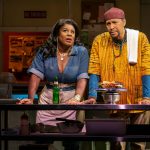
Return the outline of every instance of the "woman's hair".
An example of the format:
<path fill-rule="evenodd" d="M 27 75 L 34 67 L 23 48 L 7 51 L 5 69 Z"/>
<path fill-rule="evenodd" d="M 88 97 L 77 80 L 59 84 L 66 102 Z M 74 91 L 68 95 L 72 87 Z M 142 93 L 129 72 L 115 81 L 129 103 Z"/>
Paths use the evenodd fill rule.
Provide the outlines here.
<path fill-rule="evenodd" d="M 75 42 L 79 36 L 79 29 L 77 24 L 74 20 L 70 19 L 61 19 L 59 20 L 58 20 L 54 26 L 52 28 L 51 34 L 52 40 L 56 42 L 57 37 L 59 33 L 60 28 L 66 24 L 68 24 L 72 25 L 75 29 Z"/>
<path fill-rule="evenodd" d="M 69 24 L 73 26 L 75 30 L 75 43 L 73 44 L 78 44 L 79 33 L 79 29 L 77 24 L 74 20 L 70 19 L 61 19 L 59 20 L 58 20 L 52 28 L 50 35 L 46 41 L 42 46 L 36 48 L 36 50 L 40 50 L 41 54 L 42 52 L 45 59 L 46 58 L 49 56 L 56 56 L 57 46 L 57 36 L 58 38 L 60 28 L 66 24 Z"/>

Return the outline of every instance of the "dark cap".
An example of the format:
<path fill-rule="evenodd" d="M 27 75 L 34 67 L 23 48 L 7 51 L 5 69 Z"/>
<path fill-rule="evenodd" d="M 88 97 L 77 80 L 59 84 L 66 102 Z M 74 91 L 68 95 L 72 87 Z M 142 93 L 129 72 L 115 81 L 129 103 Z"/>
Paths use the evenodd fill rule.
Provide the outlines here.
<path fill-rule="evenodd" d="M 118 8 L 113 7 L 111 8 L 104 13 L 104 17 L 105 21 L 112 19 L 124 19 L 125 17 L 124 11 L 123 10 Z"/>

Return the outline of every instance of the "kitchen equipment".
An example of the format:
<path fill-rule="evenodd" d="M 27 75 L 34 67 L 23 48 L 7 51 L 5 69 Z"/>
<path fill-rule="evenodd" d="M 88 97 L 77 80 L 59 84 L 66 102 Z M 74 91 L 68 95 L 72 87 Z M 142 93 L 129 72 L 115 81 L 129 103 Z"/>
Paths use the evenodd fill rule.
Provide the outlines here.
<path fill-rule="evenodd" d="M 85 120 L 86 134 L 91 135 L 111 135 L 113 136 L 118 135 L 122 135 L 126 134 L 126 121 L 122 119 L 104 118 L 106 119 L 87 119 Z"/>
<path fill-rule="evenodd" d="M 127 89 L 125 88 L 99 88 L 97 89 L 96 90 L 96 91 L 101 93 L 102 96 L 105 103 L 108 104 L 113 104 L 117 103 L 120 99 L 120 96 L 121 92 L 127 92 Z"/>
<path fill-rule="evenodd" d="M 120 100 L 120 94 L 117 92 L 107 92 L 102 94 L 103 99 L 106 104 L 114 104 Z"/>
<path fill-rule="evenodd" d="M 72 120 L 61 118 L 56 118 L 56 120 L 61 121 L 63 121 L 58 123 L 57 122 L 57 126 L 60 132 L 63 133 L 77 133 L 81 132 L 82 129 L 84 125 L 85 124 L 77 120 Z"/>

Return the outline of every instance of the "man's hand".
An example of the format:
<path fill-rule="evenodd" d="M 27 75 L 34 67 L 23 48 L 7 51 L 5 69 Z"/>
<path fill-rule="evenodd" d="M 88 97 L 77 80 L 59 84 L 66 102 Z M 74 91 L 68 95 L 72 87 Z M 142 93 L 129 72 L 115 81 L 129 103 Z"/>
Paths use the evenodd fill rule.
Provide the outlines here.
<path fill-rule="evenodd" d="M 139 104 L 145 104 L 150 105 L 150 98 L 143 98 L 142 100 L 137 103 Z"/>

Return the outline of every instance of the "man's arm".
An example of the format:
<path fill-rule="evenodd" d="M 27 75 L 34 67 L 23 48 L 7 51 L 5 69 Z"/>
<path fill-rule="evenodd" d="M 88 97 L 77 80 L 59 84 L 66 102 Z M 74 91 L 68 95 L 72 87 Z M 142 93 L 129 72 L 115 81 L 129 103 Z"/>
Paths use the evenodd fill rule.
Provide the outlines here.
<path fill-rule="evenodd" d="M 95 100 L 96 102 L 97 96 L 97 91 L 96 90 L 99 86 L 100 76 L 95 74 L 91 74 L 90 77 L 89 82 L 89 86 L 88 99 L 91 100 Z"/>

